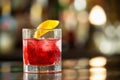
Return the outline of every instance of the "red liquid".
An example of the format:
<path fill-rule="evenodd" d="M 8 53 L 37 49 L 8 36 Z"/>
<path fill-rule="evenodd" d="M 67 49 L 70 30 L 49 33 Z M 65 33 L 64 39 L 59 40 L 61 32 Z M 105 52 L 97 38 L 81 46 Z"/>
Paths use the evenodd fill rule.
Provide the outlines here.
<path fill-rule="evenodd" d="M 46 65 L 59 64 L 60 62 L 60 51 L 57 45 L 56 46 L 56 42 L 57 42 L 61 39 L 45 39 L 41 40 L 35 39 L 24 39 L 23 42 L 23 48 L 24 58 L 23 56 L 24 60 L 24 63 L 27 65 L 39 65 L 41 66 Z"/>

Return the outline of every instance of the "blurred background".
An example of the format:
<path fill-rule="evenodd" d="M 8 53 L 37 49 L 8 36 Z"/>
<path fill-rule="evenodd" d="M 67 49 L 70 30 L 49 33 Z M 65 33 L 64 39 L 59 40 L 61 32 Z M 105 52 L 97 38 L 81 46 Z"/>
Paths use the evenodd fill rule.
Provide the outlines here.
<path fill-rule="evenodd" d="M 89 59 L 94 57 L 101 56 L 108 59 L 117 62 L 115 63 L 119 62 L 120 52 L 120 33 L 119 35 L 120 29 L 120 7 L 119 9 L 120 0 L 0 0 L 0 61 L 15 61 L 19 60 L 22 61 L 22 53 L 23 55 L 22 48 L 22 28 L 30 28 L 38 26 L 38 24 L 45 20 L 50 19 L 56 19 L 60 21 L 60 25 L 59 25 L 62 29 L 62 34 L 63 38 L 62 43 L 62 53 L 63 59 L 74 59 L 85 58 Z"/>

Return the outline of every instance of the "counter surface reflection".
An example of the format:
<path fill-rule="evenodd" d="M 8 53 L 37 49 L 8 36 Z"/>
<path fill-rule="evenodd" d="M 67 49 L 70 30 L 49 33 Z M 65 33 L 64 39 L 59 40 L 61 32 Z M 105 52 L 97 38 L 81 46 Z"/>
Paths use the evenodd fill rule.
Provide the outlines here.
<path fill-rule="evenodd" d="M 21 62 L 0 62 L 0 80 L 119 80 L 120 74 L 119 64 L 117 65 L 118 60 L 107 60 L 106 65 L 98 66 L 91 66 L 90 64 L 90 60 L 85 58 L 81 58 L 83 59 L 76 59 L 78 60 L 73 59 L 69 59 L 63 60 L 63 69 L 61 73 L 47 74 L 35 74 L 23 73 L 23 63 Z"/>

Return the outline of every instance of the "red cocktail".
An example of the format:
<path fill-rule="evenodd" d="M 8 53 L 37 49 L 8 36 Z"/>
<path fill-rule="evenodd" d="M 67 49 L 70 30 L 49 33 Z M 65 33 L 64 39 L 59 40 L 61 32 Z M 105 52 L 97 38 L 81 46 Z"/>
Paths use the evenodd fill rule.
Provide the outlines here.
<path fill-rule="evenodd" d="M 61 70 L 61 29 L 50 29 L 52 30 L 44 29 L 37 29 L 39 30 L 33 29 L 23 29 L 23 58 L 24 68 L 24 72 L 37 73 L 43 73 L 60 72 Z M 42 34 L 42 36 L 41 33 L 41 32 L 44 33 L 42 32 L 48 32 L 44 34 Z M 40 35 L 40 37 L 36 36 L 39 35 Z M 33 33 L 37 32 L 36 33 L 36 34 Z"/>
<path fill-rule="evenodd" d="M 23 47 L 24 59 L 24 63 L 27 65 L 42 66 L 44 66 L 56 64 L 60 64 L 60 53 L 59 46 L 56 44 L 60 42 L 60 39 L 39 39 L 41 40 L 37 39 L 23 39 Z"/>

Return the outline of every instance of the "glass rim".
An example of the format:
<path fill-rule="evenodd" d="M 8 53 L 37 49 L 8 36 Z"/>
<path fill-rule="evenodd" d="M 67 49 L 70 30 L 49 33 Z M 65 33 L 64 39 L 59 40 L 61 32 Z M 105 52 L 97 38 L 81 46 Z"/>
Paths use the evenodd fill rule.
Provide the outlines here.
<path fill-rule="evenodd" d="M 40 29 L 32 28 L 22 28 L 22 30 L 61 30 L 61 28 L 57 28 L 51 29 L 39 28 Z"/>

